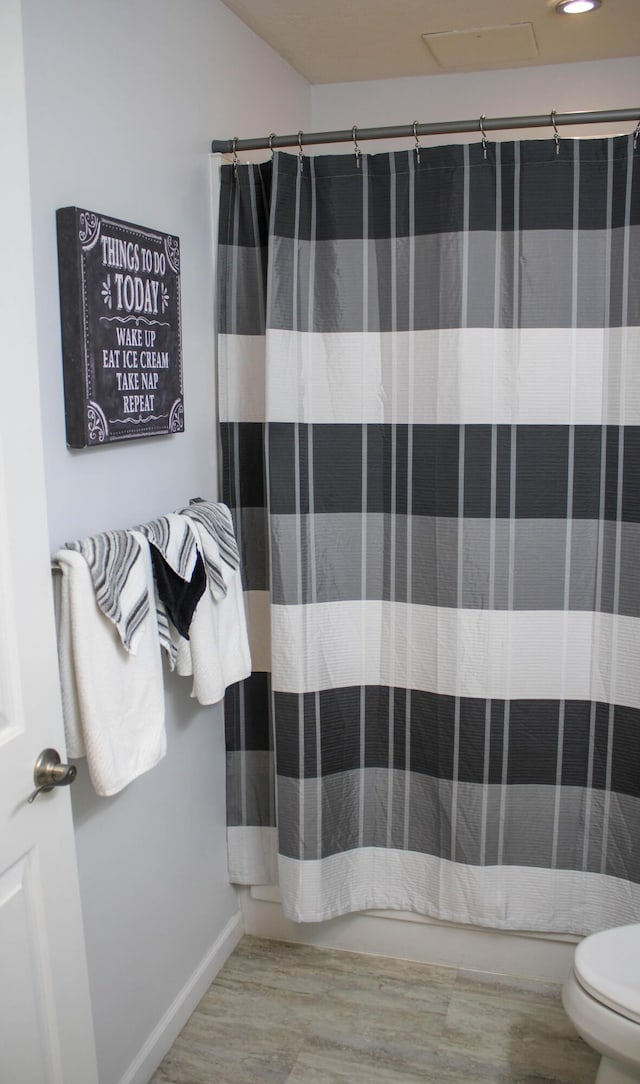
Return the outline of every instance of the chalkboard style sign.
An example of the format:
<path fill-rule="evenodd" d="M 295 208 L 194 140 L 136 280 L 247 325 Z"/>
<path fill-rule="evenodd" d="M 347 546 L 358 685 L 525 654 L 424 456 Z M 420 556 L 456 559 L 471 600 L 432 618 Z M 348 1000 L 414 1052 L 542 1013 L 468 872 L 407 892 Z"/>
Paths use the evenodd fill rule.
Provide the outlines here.
<path fill-rule="evenodd" d="M 67 445 L 73 449 L 147 436 L 181 432 L 184 428 L 180 319 L 180 241 L 173 236 L 74 207 L 57 210 L 58 252 Z"/>

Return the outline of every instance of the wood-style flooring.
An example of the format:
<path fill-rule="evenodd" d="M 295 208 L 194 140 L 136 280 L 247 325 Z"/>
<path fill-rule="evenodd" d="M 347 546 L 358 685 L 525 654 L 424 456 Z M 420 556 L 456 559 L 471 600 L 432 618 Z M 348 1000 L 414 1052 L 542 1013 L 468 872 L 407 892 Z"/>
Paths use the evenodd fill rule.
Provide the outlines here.
<path fill-rule="evenodd" d="M 441 1084 L 594 1084 L 599 1059 L 577 1036 L 562 1009 L 559 986 L 523 980 L 501 978 L 480 973 L 245 937 L 230 957 L 154 1075 L 150 1084 L 363 1084 L 413 1084 L 420 1081 Z"/>

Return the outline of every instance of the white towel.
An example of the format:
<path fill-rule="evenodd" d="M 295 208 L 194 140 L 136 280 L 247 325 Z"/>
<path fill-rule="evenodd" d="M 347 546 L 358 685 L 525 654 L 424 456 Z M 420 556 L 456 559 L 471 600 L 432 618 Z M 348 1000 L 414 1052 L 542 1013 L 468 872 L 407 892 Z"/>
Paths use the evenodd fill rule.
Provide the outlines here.
<path fill-rule="evenodd" d="M 74 558 L 70 558 L 71 565 L 66 567 L 62 564 L 58 566 L 62 575 L 54 576 L 54 589 L 58 660 L 60 677 L 61 696 L 67 755 L 73 759 L 86 757 L 86 752 L 82 732 L 75 674 L 71 612 L 71 575 L 70 568 L 76 565 L 82 570 L 82 565 Z M 80 561 L 84 559 L 78 554 Z"/>
<path fill-rule="evenodd" d="M 140 632 L 137 655 L 126 652 L 114 624 L 106 618 L 98 606 L 89 567 L 80 553 L 69 549 L 62 549 L 54 556 L 62 571 L 58 600 L 59 657 L 64 718 L 68 756 L 86 756 L 91 779 L 96 793 L 102 797 L 114 794 L 159 762 L 166 753 L 166 735 L 164 723 L 164 692 L 155 607 L 151 607 Z M 149 592 L 154 588 L 147 546 L 142 547 Z"/>
<path fill-rule="evenodd" d="M 251 675 L 251 662 L 241 579 L 239 568 L 233 569 L 225 562 L 219 561 L 226 587 L 225 597 L 214 599 L 212 591 L 205 591 L 198 603 L 190 628 L 188 642 L 172 630 L 177 651 L 176 669 L 181 676 L 193 676 L 192 696 L 204 705 L 216 703 L 221 700 L 227 687 Z M 194 526 L 198 533 L 207 531 L 204 526 L 196 522 Z M 206 546 L 210 549 L 216 545 L 209 535 Z"/>

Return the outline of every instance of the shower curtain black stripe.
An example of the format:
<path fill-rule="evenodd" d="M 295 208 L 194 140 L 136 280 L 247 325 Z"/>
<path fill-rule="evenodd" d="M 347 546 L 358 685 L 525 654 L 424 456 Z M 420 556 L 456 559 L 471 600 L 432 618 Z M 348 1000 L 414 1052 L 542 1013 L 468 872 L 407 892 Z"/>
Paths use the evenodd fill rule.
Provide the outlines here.
<path fill-rule="evenodd" d="M 232 881 L 279 884 L 286 915 L 307 922 L 366 908 L 408 909 L 454 921 L 498 927 L 580 933 L 640 918 L 640 446 L 640 183 L 633 137 L 583 141 L 529 141 L 489 145 L 452 146 L 355 158 L 353 154 L 305 159 L 278 153 L 271 163 L 222 169 L 219 259 L 219 376 L 224 498 L 233 510 L 241 550 L 255 674 L 227 696 L 229 859 Z"/>

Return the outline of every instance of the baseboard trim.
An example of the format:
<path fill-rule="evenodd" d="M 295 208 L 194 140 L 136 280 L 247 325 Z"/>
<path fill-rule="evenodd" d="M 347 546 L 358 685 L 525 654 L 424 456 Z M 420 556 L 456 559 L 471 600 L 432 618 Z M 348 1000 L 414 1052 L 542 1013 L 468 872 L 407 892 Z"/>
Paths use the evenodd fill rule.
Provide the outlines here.
<path fill-rule="evenodd" d="M 147 1084 L 206 991 L 243 935 L 244 931 L 243 914 L 239 911 L 228 922 L 203 959 L 190 976 L 143 1045 L 140 1051 L 122 1077 L 119 1084 Z"/>

